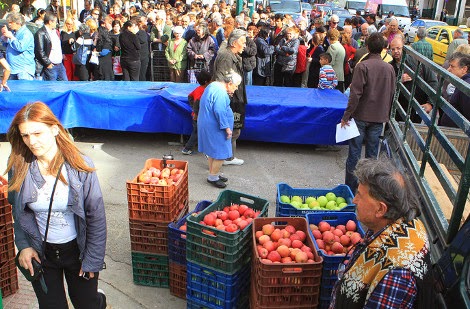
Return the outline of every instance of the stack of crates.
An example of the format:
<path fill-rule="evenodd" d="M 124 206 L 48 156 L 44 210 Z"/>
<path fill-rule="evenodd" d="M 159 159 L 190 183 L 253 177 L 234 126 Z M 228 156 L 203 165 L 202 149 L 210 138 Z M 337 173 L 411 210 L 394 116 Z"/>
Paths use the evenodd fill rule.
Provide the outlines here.
<path fill-rule="evenodd" d="M 303 308 L 316 309 L 319 303 L 320 284 L 323 260 L 316 251 L 311 237 L 308 232 L 309 229 L 305 218 L 258 218 L 254 220 L 252 234 L 252 240 L 253 252 L 251 272 L 250 309 L 268 309 Z M 261 231 L 265 224 L 273 224 L 277 228 L 282 229 L 287 225 L 292 225 L 297 230 L 303 231 L 306 236 L 304 243 L 312 250 L 314 262 L 310 263 L 267 263 L 260 258 L 256 245 L 256 231 Z"/>
<path fill-rule="evenodd" d="M 15 253 L 14 236 L 12 214 L 12 208 L 8 201 L 8 182 L 0 176 L 0 289 L 3 293 L 3 297 L 13 294 L 18 290 L 18 281 L 16 265 L 14 261 L 15 257 Z"/>
<path fill-rule="evenodd" d="M 188 184 L 188 164 L 184 161 L 152 159 L 148 159 L 143 170 L 131 181 L 127 181 L 127 190 L 128 202 L 133 278 L 135 284 L 157 287 L 169 287 L 168 231 L 169 223 L 179 219 L 187 213 L 189 197 Z M 182 174 L 174 184 L 165 186 L 161 185 L 139 183 L 138 176 L 147 171 L 151 167 L 162 170 L 166 168 L 183 170 Z"/>
<path fill-rule="evenodd" d="M 208 207 L 213 202 L 207 201 L 201 201 L 196 205 L 195 209 L 176 222 L 171 222 L 168 226 L 168 244 L 169 266 L 169 270 L 170 294 L 183 299 L 186 299 L 187 271 L 186 248 L 186 229 L 181 228 L 186 222 L 187 217 L 198 213 Z"/>
<path fill-rule="evenodd" d="M 226 190 L 221 192 L 218 198 L 215 202 L 195 216 L 188 216 L 187 221 L 186 247 L 187 265 L 187 308 L 209 308 L 214 309 L 247 308 L 249 304 L 249 293 L 251 269 L 250 261 L 252 248 L 251 239 L 252 222 L 242 230 L 234 232 L 226 232 L 200 223 L 209 212 L 222 210 L 227 206 L 244 204 L 259 213 L 258 217 L 266 217 L 269 204 L 267 200 L 230 190 Z"/>
<path fill-rule="evenodd" d="M 151 53 L 150 57 L 151 69 L 151 81 L 160 81 L 158 82 L 170 81 L 170 72 L 167 59 L 166 59 L 164 50 L 152 50 Z"/>

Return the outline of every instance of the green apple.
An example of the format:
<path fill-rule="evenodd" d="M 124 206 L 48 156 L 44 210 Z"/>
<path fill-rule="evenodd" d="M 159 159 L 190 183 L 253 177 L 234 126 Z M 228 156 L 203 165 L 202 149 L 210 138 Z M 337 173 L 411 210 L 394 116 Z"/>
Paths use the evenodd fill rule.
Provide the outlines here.
<path fill-rule="evenodd" d="M 344 202 L 343 203 L 339 203 L 338 205 L 338 209 L 339 208 L 341 209 L 347 206 L 348 204 Z"/>
<path fill-rule="evenodd" d="M 346 203 L 346 200 L 342 197 L 338 197 L 337 196 L 336 201 L 337 204 Z"/>
<path fill-rule="evenodd" d="M 290 203 L 291 201 L 289 197 L 285 195 L 281 195 L 280 199 L 282 203 Z"/>
<path fill-rule="evenodd" d="M 303 202 L 303 201 L 301 197 L 299 196 L 294 196 L 291 198 L 291 202 L 294 201 L 299 202 L 301 205 Z"/>
<path fill-rule="evenodd" d="M 319 202 L 315 200 L 315 201 L 310 202 L 308 205 L 310 209 L 320 208 L 320 206 Z"/>
<path fill-rule="evenodd" d="M 293 201 L 290 203 L 293 207 L 297 208 L 301 208 L 299 207 L 303 204 L 302 203 L 297 201 Z"/>
<path fill-rule="evenodd" d="M 305 203 L 310 205 L 311 201 L 312 202 L 317 200 L 315 198 L 310 196 L 311 197 L 307 197 L 305 201 Z"/>
<path fill-rule="evenodd" d="M 321 207 L 325 207 L 328 202 L 328 199 L 324 196 L 319 196 L 317 199 L 318 202 Z"/>
<path fill-rule="evenodd" d="M 329 192 L 324 196 L 326 197 L 328 201 L 336 201 L 336 197 L 335 193 L 331 192 Z"/>
<path fill-rule="evenodd" d="M 302 204 L 301 205 L 301 209 L 309 209 L 309 208 L 308 204 L 304 204 L 306 203 Z"/>
<path fill-rule="evenodd" d="M 332 200 L 330 201 L 328 201 L 326 205 L 326 208 L 330 210 L 335 210 L 335 209 L 337 206 L 336 201 Z"/>

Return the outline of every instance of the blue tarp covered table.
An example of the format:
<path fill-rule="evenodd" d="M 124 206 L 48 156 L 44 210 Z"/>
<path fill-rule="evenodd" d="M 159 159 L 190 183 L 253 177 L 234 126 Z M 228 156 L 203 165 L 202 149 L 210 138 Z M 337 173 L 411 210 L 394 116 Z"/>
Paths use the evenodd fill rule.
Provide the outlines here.
<path fill-rule="evenodd" d="M 192 129 L 190 114 L 191 110 L 186 97 L 197 85 L 193 84 L 185 84 L 146 82 L 56 82 L 34 81 L 8 81 L 12 92 L 0 92 L 0 133 L 6 133 L 15 113 L 28 102 L 42 101 L 48 104 L 59 118 L 66 128 L 83 127 L 87 128 L 139 132 L 164 132 L 178 134 L 190 134 Z M 325 90 L 301 88 L 269 87 L 247 86 L 248 104 L 246 110 L 246 122 L 241 139 L 268 142 L 335 145 L 335 126 L 339 123 L 347 103 L 347 98 L 337 90 Z"/>

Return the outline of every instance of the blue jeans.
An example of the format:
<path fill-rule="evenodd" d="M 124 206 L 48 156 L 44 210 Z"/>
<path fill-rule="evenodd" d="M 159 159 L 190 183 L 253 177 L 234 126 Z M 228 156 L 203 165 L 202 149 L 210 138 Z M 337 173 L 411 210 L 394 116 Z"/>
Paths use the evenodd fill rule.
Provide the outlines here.
<path fill-rule="evenodd" d="M 353 193 L 356 192 L 358 185 L 358 181 L 354 173 L 357 164 L 361 156 L 363 141 L 365 144 L 365 158 L 377 158 L 379 142 L 379 138 L 382 132 L 383 127 L 383 123 L 364 122 L 364 121 L 355 120 L 357 126 L 360 134 L 358 137 L 349 140 L 349 148 L 348 157 L 346 163 L 346 169 L 345 184 L 349 186 Z"/>
<path fill-rule="evenodd" d="M 30 73 L 25 72 L 21 72 L 16 74 L 11 74 L 9 79 L 12 80 L 34 80 L 34 76 L 29 74 Z"/>
<path fill-rule="evenodd" d="M 46 67 L 43 73 L 43 80 L 48 81 L 68 81 L 66 70 L 63 64 L 61 63 L 59 64 L 53 65 L 53 67 L 49 69 L 47 68 Z"/>

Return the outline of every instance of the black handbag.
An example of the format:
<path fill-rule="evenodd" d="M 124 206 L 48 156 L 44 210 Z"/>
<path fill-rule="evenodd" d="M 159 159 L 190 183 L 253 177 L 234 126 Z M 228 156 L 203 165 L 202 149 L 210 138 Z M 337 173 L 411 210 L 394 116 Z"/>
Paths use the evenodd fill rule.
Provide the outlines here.
<path fill-rule="evenodd" d="M 41 264 L 34 259 L 31 260 L 34 272 L 34 275 L 31 275 L 30 270 L 26 269 L 20 265 L 19 260 L 20 250 L 15 258 L 15 263 L 18 268 L 27 280 L 31 282 L 38 280 L 40 281 L 43 290 L 47 295 L 47 287 L 44 280 L 43 275 L 44 271 Z M 63 162 L 59 168 L 59 169 L 54 183 L 49 205 L 47 221 L 46 225 L 45 234 L 42 246 L 42 251 L 44 254 L 45 248 L 50 220 L 52 205 L 56 187 L 58 180 L 60 176 L 63 165 Z M 44 256 L 42 256 L 41 259 L 42 260 Z"/>

